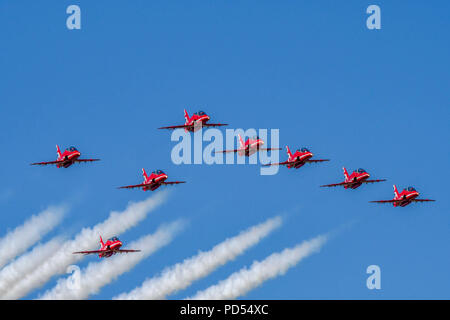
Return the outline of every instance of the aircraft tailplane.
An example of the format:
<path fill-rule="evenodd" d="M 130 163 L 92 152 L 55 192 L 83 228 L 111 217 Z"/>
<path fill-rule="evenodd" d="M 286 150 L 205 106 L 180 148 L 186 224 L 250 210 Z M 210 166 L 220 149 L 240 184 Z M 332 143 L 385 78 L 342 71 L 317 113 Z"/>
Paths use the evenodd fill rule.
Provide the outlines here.
<path fill-rule="evenodd" d="M 62 154 L 61 153 L 60 149 L 58 145 L 56 145 L 57 152 L 57 156 L 60 157 L 61 157 Z"/>
<path fill-rule="evenodd" d="M 240 137 L 240 133 L 238 136 L 239 136 L 240 147 L 243 148 L 244 148 L 245 144 L 241 136 Z"/>
<path fill-rule="evenodd" d="M 142 173 L 145 180 L 149 179 L 148 178 L 148 176 L 144 168 L 142 168 Z"/>
<path fill-rule="evenodd" d="M 349 177 L 349 175 L 345 167 L 343 167 L 343 170 L 345 178 L 346 179 L 350 178 Z"/>
<path fill-rule="evenodd" d="M 286 150 L 289 158 L 293 157 L 292 156 L 292 154 L 288 146 L 286 146 Z"/>
<path fill-rule="evenodd" d="M 393 185 L 394 193 L 397 198 L 399 194 L 397 189 L 396 185 Z"/>

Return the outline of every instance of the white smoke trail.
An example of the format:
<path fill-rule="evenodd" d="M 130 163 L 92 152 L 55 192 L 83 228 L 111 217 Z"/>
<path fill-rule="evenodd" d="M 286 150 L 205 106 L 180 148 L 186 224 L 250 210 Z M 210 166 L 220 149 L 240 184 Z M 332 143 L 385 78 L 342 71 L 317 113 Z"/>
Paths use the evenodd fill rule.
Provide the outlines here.
<path fill-rule="evenodd" d="M 47 291 L 40 299 L 54 300 L 71 299 L 87 299 L 90 295 L 98 293 L 102 287 L 116 280 L 118 276 L 130 270 L 141 261 L 162 247 L 170 243 L 176 234 L 180 231 L 184 224 L 180 219 L 168 225 L 162 225 L 155 233 L 140 238 L 126 246 L 132 249 L 140 249 L 142 252 L 121 255 L 117 255 L 99 262 L 95 262 L 91 263 L 81 272 L 77 278 L 76 286 L 73 285 L 73 279 L 70 278 L 60 279 L 57 284 L 53 289 Z"/>
<path fill-rule="evenodd" d="M 226 279 L 202 291 L 197 292 L 196 295 L 187 299 L 198 300 L 210 300 L 235 299 L 240 296 L 244 295 L 251 290 L 257 287 L 267 280 L 285 274 L 289 268 L 293 267 L 303 259 L 315 252 L 318 252 L 322 246 L 327 240 L 326 236 L 321 235 L 308 241 L 305 241 L 292 248 L 287 248 L 280 252 L 273 254 L 261 261 L 255 261 L 249 269 L 244 268 L 234 273 Z"/>
<path fill-rule="evenodd" d="M 23 276 L 33 271 L 35 266 L 39 265 L 52 256 L 54 252 L 58 250 L 63 239 L 58 237 L 56 237 L 44 244 L 38 245 L 29 252 L 19 257 L 0 270 L 0 297 L 4 295 L 16 282 L 20 281 Z"/>
<path fill-rule="evenodd" d="M 215 246 L 212 250 L 198 254 L 162 271 L 161 275 L 145 280 L 141 287 L 136 288 L 128 293 L 123 293 L 113 299 L 163 299 L 168 295 L 187 287 L 194 281 L 206 276 L 212 272 L 217 268 L 232 260 L 249 248 L 257 243 L 275 229 L 281 225 L 282 221 L 281 217 L 276 217 L 266 221 L 247 230 L 232 238 L 227 239 L 221 243 Z"/>
<path fill-rule="evenodd" d="M 22 276 L 22 280 L 9 290 L 1 299 L 17 299 L 23 297 L 31 291 L 42 286 L 55 275 L 65 273 L 68 266 L 75 263 L 84 257 L 81 255 L 71 254 L 75 251 L 84 250 L 97 246 L 100 235 L 108 237 L 122 233 L 141 222 L 147 215 L 152 210 L 162 203 L 167 197 L 167 192 L 164 191 L 143 201 L 135 203 L 130 203 L 124 212 L 112 212 L 107 220 L 91 228 L 85 228 L 72 240 L 64 242 L 57 251 L 43 263 L 35 268 L 34 271 Z"/>
<path fill-rule="evenodd" d="M 34 215 L 23 224 L 7 234 L 7 235 L 0 239 L 0 268 L 13 259 L 24 252 L 30 247 L 37 242 L 46 234 L 54 228 L 61 221 L 66 209 L 64 206 L 52 206 L 37 215 Z"/>

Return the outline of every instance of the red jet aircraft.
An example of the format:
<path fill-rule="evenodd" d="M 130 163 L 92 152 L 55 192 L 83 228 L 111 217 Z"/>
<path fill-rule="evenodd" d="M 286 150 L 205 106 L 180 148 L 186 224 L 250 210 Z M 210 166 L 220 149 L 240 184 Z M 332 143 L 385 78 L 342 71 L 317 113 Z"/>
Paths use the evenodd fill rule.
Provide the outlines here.
<path fill-rule="evenodd" d="M 217 151 L 214 153 L 238 153 L 239 156 L 250 156 L 259 151 L 266 151 L 281 150 L 281 148 L 261 148 L 260 146 L 264 145 L 264 141 L 257 136 L 256 136 L 252 138 L 248 138 L 246 142 L 245 143 L 240 135 L 238 135 L 239 137 L 240 147 L 237 149 L 231 150 Z"/>
<path fill-rule="evenodd" d="M 75 163 L 99 161 L 101 159 L 79 159 L 81 153 L 74 147 L 67 148 L 62 154 L 58 145 L 56 145 L 57 151 L 57 159 L 56 161 L 44 162 L 33 163 L 30 165 L 50 165 L 55 164 L 58 168 L 62 167 L 67 168 L 71 166 L 71 165 Z"/>
<path fill-rule="evenodd" d="M 215 124 L 207 123 L 210 119 L 210 118 L 205 112 L 201 111 L 194 113 L 190 118 L 186 110 L 184 110 L 185 123 L 184 125 L 180 125 L 157 128 L 160 129 L 173 129 L 184 128 L 186 132 L 191 131 L 191 132 L 195 132 L 199 130 L 200 128 L 205 127 L 212 127 L 225 126 L 228 124 L 221 124 L 219 123 Z"/>
<path fill-rule="evenodd" d="M 119 189 L 123 189 L 142 188 L 142 190 L 146 191 L 150 190 L 153 191 L 160 187 L 162 185 L 171 185 L 176 184 L 185 183 L 185 181 L 176 181 L 170 182 L 164 181 L 169 177 L 162 170 L 158 170 L 154 171 L 148 176 L 144 168 L 142 169 L 144 180 L 142 184 L 119 187 Z"/>
<path fill-rule="evenodd" d="M 123 250 L 119 248 L 122 246 L 122 242 L 116 237 L 113 237 L 109 239 L 104 243 L 101 236 L 100 237 L 100 243 L 101 245 L 99 250 L 89 251 L 72 252 L 74 253 L 72 254 L 86 254 L 84 255 L 93 254 L 98 254 L 100 259 L 101 258 L 106 258 L 110 257 L 115 254 L 120 253 L 140 252 L 142 250 Z"/>
<path fill-rule="evenodd" d="M 286 165 L 288 169 L 293 168 L 297 169 L 308 163 L 315 163 L 320 162 L 329 161 L 329 159 L 321 159 L 313 160 L 310 158 L 314 155 L 307 148 L 303 148 L 299 150 L 297 148 L 296 153 L 292 154 L 288 146 L 286 146 L 286 150 L 288 155 L 288 160 L 284 162 L 278 163 L 272 163 L 264 165 L 265 166 L 280 165 Z"/>
<path fill-rule="evenodd" d="M 407 188 L 403 189 L 403 190 L 400 194 L 398 191 L 396 185 L 393 185 L 395 195 L 393 200 L 389 200 L 371 201 L 369 202 L 376 203 L 392 203 L 394 207 L 400 206 L 403 207 L 411 203 L 412 202 L 425 202 L 434 201 L 436 200 L 426 199 L 417 199 L 418 195 L 419 197 L 419 192 L 417 192 L 415 188 L 411 186 Z"/>
<path fill-rule="evenodd" d="M 386 181 L 386 179 L 370 180 L 367 179 L 370 177 L 370 174 L 363 169 L 361 168 L 354 170 L 352 174 L 350 176 L 348 173 L 345 167 L 343 167 L 344 174 L 345 178 L 345 181 L 340 183 L 324 185 L 320 186 L 323 187 L 331 187 L 342 186 L 346 189 L 348 188 L 355 189 L 362 185 L 364 183 L 374 183 L 379 182 Z"/>

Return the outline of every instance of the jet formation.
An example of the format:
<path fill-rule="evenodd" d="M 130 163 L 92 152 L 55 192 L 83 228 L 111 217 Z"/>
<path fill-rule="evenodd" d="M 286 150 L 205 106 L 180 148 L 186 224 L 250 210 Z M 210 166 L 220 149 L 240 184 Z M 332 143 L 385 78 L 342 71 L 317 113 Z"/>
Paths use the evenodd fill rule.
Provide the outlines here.
<path fill-rule="evenodd" d="M 160 169 L 152 171 L 149 176 L 142 167 L 143 182 L 139 184 L 129 185 L 118 187 L 118 189 L 133 189 L 138 188 L 144 191 L 154 191 L 162 186 L 181 184 L 187 183 L 184 181 L 167 181 L 168 175 Z M 313 159 L 314 154 L 306 147 L 299 148 L 293 154 L 287 145 L 286 147 L 287 159 L 285 162 L 264 164 L 264 166 L 285 166 L 289 169 L 297 169 L 302 168 L 305 164 L 327 162 L 331 159 Z M 228 124 L 216 123 L 209 123 L 210 119 L 209 115 L 202 111 L 194 112 L 191 117 L 185 109 L 184 111 L 185 124 L 179 125 L 169 126 L 157 128 L 160 129 L 183 129 L 187 132 L 196 132 L 202 128 L 226 126 Z M 369 179 L 370 175 L 367 171 L 361 168 L 354 170 L 350 175 L 343 166 L 344 181 L 331 184 L 322 185 L 319 187 L 342 187 L 345 189 L 356 189 L 365 184 L 383 182 L 387 179 Z M 76 163 L 82 163 L 95 162 L 101 159 L 91 158 L 84 159 L 80 158 L 81 154 L 76 147 L 71 146 L 62 153 L 58 145 L 56 145 L 57 153 L 57 159 L 54 161 L 30 163 L 33 165 L 54 165 L 58 168 L 68 168 Z M 381 204 L 390 203 L 395 207 L 404 207 L 412 203 L 423 202 L 431 202 L 436 200 L 418 198 L 419 192 L 412 186 L 406 188 L 399 192 L 394 184 L 394 198 L 389 200 L 377 200 L 368 202 Z M 241 156 L 249 157 L 254 154 L 261 151 L 271 151 L 282 150 L 279 148 L 271 148 L 263 147 L 265 143 L 260 137 L 256 136 L 248 139 L 244 142 L 243 138 L 239 134 L 239 146 L 237 149 L 218 151 L 215 153 L 235 153 Z M 104 242 L 100 236 L 100 250 L 74 252 L 74 254 L 97 254 L 101 258 L 107 258 L 118 253 L 125 253 L 138 252 L 141 250 L 126 249 L 128 250 L 121 249 L 122 243 L 117 237 L 113 237 Z"/>

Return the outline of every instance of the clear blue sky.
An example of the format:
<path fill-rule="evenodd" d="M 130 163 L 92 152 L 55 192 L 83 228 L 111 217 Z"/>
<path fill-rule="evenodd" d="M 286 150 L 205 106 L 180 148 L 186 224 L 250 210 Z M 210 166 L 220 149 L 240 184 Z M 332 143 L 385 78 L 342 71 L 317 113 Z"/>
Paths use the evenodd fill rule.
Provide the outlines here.
<path fill-rule="evenodd" d="M 126 243 L 153 231 L 159 224 L 184 217 L 190 220 L 190 226 L 168 246 L 145 260 L 92 298 L 106 299 L 140 285 L 144 279 L 247 228 L 277 214 L 285 215 L 285 225 L 239 258 L 170 298 L 184 298 L 222 279 L 242 267 L 299 242 L 350 224 L 326 244 L 320 253 L 307 258 L 284 276 L 269 281 L 244 297 L 250 299 L 341 299 L 450 298 L 449 211 L 447 184 L 449 180 L 450 26 L 449 1 L 282 1 L 10 1 L 0 1 L 0 140 L 1 146 L 0 235 L 51 204 L 72 203 L 70 215 L 44 239 L 60 234 L 73 235 L 81 228 L 104 220 L 112 210 L 123 210 L 129 201 L 140 201 L 151 195 L 138 190 L 117 190 L 116 186 L 141 182 L 140 168 L 165 170 L 171 178 L 188 180 L 188 184 L 174 187 L 169 201 L 138 226 L 120 236 Z M 160 126 L 182 123 L 184 107 L 192 112 L 199 109 L 208 112 L 214 121 L 226 122 L 233 128 L 279 128 L 281 146 L 308 147 L 318 156 L 332 159 L 329 163 L 308 165 L 296 171 L 282 168 L 276 176 L 260 176 L 258 165 L 173 165 L 170 158 L 170 132 L 154 129 Z M 102 162 L 63 169 L 28 166 L 31 162 L 55 159 L 55 144 L 77 146 L 85 157 L 100 157 Z M 385 178 L 389 181 L 352 190 L 318 188 L 322 184 L 341 181 L 343 164 L 350 170 L 363 166 L 375 178 Z M 402 208 L 369 204 L 368 200 L 391 199 L 393 182 L 400 187 L 414 185 L 423 196 L 439 200 L 434 203 L 412 205 Z M 382 267 L 382 291 L 366 289 L 366 267 L 374 263 Z M 72 3 L 82 7 L 82 30 L 66 29 L 66 7 Z M 371 31 L 366 28 L 366 7 L 371 4 L 380 5 L 382 30 Z M 56 277 L 41 290 L 54 286 Z M 80 266 L 97 259 L 89 256 Z M 34 292 L 26 298 L 35 298 L 39 292 Z"/>

